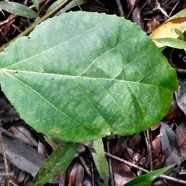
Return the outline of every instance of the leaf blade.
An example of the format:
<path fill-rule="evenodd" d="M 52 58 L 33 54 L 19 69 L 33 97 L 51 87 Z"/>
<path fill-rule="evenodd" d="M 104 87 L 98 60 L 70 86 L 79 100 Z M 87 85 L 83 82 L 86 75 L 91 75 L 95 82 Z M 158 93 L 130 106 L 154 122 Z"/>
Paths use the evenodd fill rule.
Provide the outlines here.
<path fill-rule="evenodd" d="M 135 179 L 131 181 L 124 185 L 125 186 L 149 186 L 151 185 L 153 180 L 160 176 L 160 175 L 164 173 L 168 170 L 174 166 L 167 166 L 169 167 L 165 167 L 161 169 L 150 172 Z"/>
<path fill-rule="evenodd" d="M 69 143 L 67 144 L 60 144 L 53 152 L 49 157 L 44 163 L 37 174 L 32 184 L 34 185 L 32 186 L 42 185 L 46 183 L 57 176 L 63 173 L 67 168 L 76 154 L 77 146 L 76 144 Z"/>
<path fill-rule="evenodd" d="M 159 43 L 165 45 L 163 46 L 168 46 L 172 48 L 182 49 L 186 49 L 186 42 L 185 41 L 173 38 L 162 38 L 158 39 L 155 39 L 153 40 Z"/>
<path fill-rule="evenodd" d="M 108 185 L 109 177 L 109 169 L 107 160 L 106 160 L 104 148 L 102 139 L 96 139 L 98 140 L 94 140 L 93 144 L 94 150 L 95 148 L 95 153 L 92 153 L 93 159 L 97 169 L 101 177 L 104 181 L 104 184 L 105 186 Z"/>
<path fill-rule="evenodd" d="M 115 16 L 109 16 L 102 14 L 76 12 L 62 15 L 49 20 L 40 25 L 30 35 L 29 41 L 26 37 L 21 38 L 6 49 L 5 53 L 1 53 L 1 59 L 0 63 L 1 71 L 1 79 L 2 89 L 20 114 L 29 124 L 37 130 L 54 137 L 61 138 L 68 141 L 82 142 L 99 138 L 108 135 L 112 132 L 122 135 L 129 135 L 144 130 L 161 119 L 167 111 L 172 98 L 173 90 L 177 89 L 177 82 L 174 70 L 170 67 L 165 59 L 149 38 L 134 24 Z M 79 20 L 81 20 L 81 26 L 77 25 L 72 31 L 72 25 Z M 40 39 L 47 38 L 51 35 L 51 31 L 51 27 L 54 36 L 44 40 L 46 42 L 38 42 Z M 23 48 L 21 54 L 17 52 L 18 48 Z M 15 98 L 15 92 L 21 98 Z M 18 53 L 18 57 L 11 54 Z M 32 110 L 30 110 L 30 105 L 32 105 Z M 138 34 L 138 40 L 135 38 Z M 56 22 L 55 26 L 52 22 Z M 14 80 L 14 84 L 10 83 Z"/>
<path fill-rule="evenodd" d="M 29 18 L 36 18 L 38 16 L 36 12 L 26 6 L 19 3 L 13 2 L 2 2 L 1 0 L 0 4 L 0 8 L 4 10 L 14 14 L 17 15 Z"/>

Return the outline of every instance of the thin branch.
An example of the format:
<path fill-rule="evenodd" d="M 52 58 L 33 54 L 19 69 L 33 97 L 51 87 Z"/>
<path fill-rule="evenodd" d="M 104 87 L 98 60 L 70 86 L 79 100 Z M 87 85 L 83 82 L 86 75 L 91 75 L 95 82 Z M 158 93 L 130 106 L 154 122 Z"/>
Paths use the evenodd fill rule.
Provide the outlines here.
<path fill-rule="evenodd" d="M 4 163 L 6 178 L 6 180 L 7 186 L 10 186 L 10 182 L 8 181 L 10 181 L 10 177 L 8 163 L 6 155 L 4 143 L 2 134 L 1 130 L 1 126 L 0 128 L 0 144 L 2 152 Z"/>
<path fill-rule="evenodd" d="M 110 175 L 110 182 L 111 186 L 115 186 L 114 177 L 112 169 L 112 160 L 109 156 L 108 158 L 108 162 Z M 107 147 L 107 151 L 110 155 L 110 150 L 108 141 L 108 139 L 106 143 Z"/>
<path fill-rule="evenodd" d="M 155 6 L 154 10 L 157 10 L 161 11 L 161 12 L 165 17 L 170 18 L 166 11 L 162 8 L 158 0 L 155 0 L 155 4 L 156 8 Z"/>
<path fill-rule="evenodd" d="M 125 16 L 121 2 L 121 0 L 116 0 L 116 3 L 118 7 L 118 11 L 120 16 L 125 17 Z"/>
<path fill-rule="evenodd" d="M 152 155 L 152 147 L 150 134 L 148 129 L 146 132 L 144 132 L 145 139 L 147 147 L 148 155 L 149 162 L 150 168 L 150 170 L 153 170 Z"/>
<path fill-rule="evenodd" d="M 106 156 L 110 157 L 116 160 L 124 163 L 137 169 L 142 171 L 146 173 L 149 173 L 149 171 L 141 167 L 130 162 L 125 160 L 113 155 L 106 152 L 105 151 Z M 162 175 L 158 177 L 160 177 L 160 178 L 175 182 L 181 184 L 186 184 L 186 181 L 184 180 L 182 180 L 175 178 L 165 175 Z"/>
<path fill-rule="evenodd" d="M 90 176 L 91 176 L 91 172 L 90 172 L 89 168 L 86 163 L 82 156 L 79 156 L 79 159 L 85 169 L 87 174 Z"/>
<path fill-rule="evenodd" d="M 74 1 L 80 10 L 83 11 L 80 5 L 77 1 L 78 0 L 74 0 Z"/>
<path fill-rule="evenodd" d="M 173 12 L 180 2 L 180 0 L 179 0 L 172 9 L 170 13 L 169 14 L 169 18 L 171 16 Z"/>

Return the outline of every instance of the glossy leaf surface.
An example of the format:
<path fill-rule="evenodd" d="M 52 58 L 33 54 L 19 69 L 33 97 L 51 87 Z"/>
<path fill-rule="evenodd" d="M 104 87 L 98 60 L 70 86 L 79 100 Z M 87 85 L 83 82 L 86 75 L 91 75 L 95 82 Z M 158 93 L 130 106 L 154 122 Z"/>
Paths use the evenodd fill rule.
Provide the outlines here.
<path fill-rule="evenodd" d="M 8 47 L 4 52 L 0 53 L 0 81 L 2 89 L 10 101 L 14 106 L 22 118 L 30 125 L 38 131 L 50 136 L 57 138 L 61 138 L 67 141 L 82 142 L 100 138 L 113 133 L 123 135 L 132 135 L 148 128 L 161 119 L 165 115 L 169 108 L 174 91 L 177 87 L 177 81 L 175 72 L 170 66 L 159 50 L 155 45 L 137 25 L 119 17 L 96 13 L 74 12 L 60 15 L 44 22 L 35 29 L 28 37 L 24 37 L 19 39 Z"/>

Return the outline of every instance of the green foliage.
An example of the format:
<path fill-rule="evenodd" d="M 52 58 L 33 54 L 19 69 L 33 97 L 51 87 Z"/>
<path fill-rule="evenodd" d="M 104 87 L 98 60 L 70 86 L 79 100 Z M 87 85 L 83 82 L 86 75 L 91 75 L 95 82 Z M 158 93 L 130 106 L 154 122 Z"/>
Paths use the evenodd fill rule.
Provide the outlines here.
<path fill-rule="evenodd" d="M 175 27 L 174 31 L 179 37 L 181 40 L 185 41 L 185 37 L 183 33 L 180 31 L 182 30 L 180 30 L 176 28 Z"/>
<path fill-rule="evenodd" d="M 186 49 L 186 41 L 180 40 L 181 39 L 169 38 L 162 38 L 158 39 L 153 39 L 156 41 L 166 46 L 168 46 L 172 48 L 182 49 Z"/>
<path fill-rule="evenodd" d="M 170 167 L 167 167 L 157 170 L 151 172 L 147 174 L 141 176 L 131 181 L 124 185 L 125 186 L 151 186 L 153 180 L 160 176 L 160 175 L 164 173 L 171 168 L 172 168 L 172 166 L 168 166 Z"/>
<path fill-rule="evenodd" d="M 148 128 L 161 119 L 165 115 L 169 108 L 174 90 L 177 88 L 177 81 L 175 72 L 170 66 L 159 50 L 154 44 L 138 26 L 131 22 L 118 17 L 95 13 L 75 12 L 60 15 L 44 22 L 40 25 L 27 37 L 22 37 L 5 49 L 0 55 L 0 81 L 3 91 L 19 113 L 22 119 L 38 131 L 50 136 L 63 139 L 67 141 L 80 142 L 101 138 L 112 133 L 123 135 L 132 135 Z"/>
<path fill-rule="evenodd" d="M 169 108 L 174 90 L 177 88 L 177 81 L 175 72 L 170 66 L 159 50 L 154 44 L 138 26 L 131 22 L 115 16 L 111 16 L 103 14 L 80 12 L 71 12 L 47 20 L 40 25 L 27 37 L 22 37 L 5 49 L 0 55 L 0 83 L 3 91 L 24 120 L 39 132 L 67 141 L 80 142 L 97 139 L 94 143 L 97 154 L 93 155 L 98 171 L 105 181 L 108 182 L 108 168 L 104 154 L 103 146 L 100 146 L 101 138 L 112 133 L 122 135 L 132 135 L 148 128 L 161 119 L 165 115 Z M 75 154 L 77 145 L 71 144 L 60 145 L 47 160 L 37 175 L 34 181 L 33 185 L 41 185 L 65 171 Z M 18 13 L 13 10 L 9 9 L 9 11 L 27 17 L 31 17 L 27 11 L 18 7 Z M 23 10 L 26 16 L 19 10 Z M 107 170 L 103 170 L 105 165 Z"/>
<path fill-rule="evenodd" d="M 108 163 L 105 156 L 105 153 L 103 144 L 102 139 L 96 139 L 98 140 L 94 140 L 93 144 L 94 150 L 95 148 L 95 153 L 92 153 L 92 154 L 94 161 L 94 162 L 99 173 L 101 177 L 104 181 L 104 185 L 106 186 L 108 185 L 109 177 L 109 172 Z"/>
<path fill-rule="evenodd" d="M 33 3 L 37 10 L 39 9 L 39 0 L 32 0 Z"/>
<path fill-rule="evenodd" d="M 49 181 L 62 173 L 66 170 L 68 166 L 71 162 L 75 155 L 77 149 L 77 145 L 72 143 L 68 143 L 66 144 L 60 144 L 54 151 L 46 161 L 39 171 L 34 180 L 32 184 L 34 186 L 36 186 L 43 185 Z"/>
<path fill-rule="evenodd" d="M 23 5 L 19 3 L 13 2 L 8 2 L 0 1 L 0 8 L 4 10 L 14 14 L 17 15 L 29 18 L 35 18 L 39 15 L 31 9 L 26 6 Z"/>

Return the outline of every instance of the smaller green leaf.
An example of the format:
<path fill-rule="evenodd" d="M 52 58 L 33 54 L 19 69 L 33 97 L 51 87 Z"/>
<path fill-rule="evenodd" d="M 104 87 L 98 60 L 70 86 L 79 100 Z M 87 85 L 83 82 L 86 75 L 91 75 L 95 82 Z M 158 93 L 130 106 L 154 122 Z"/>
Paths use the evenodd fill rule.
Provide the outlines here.
<path fill-rule="evenodd" d="M 94 150 L 95 148 L 96 153 L 92 153 L 92 154 L 94 161 L 94 162 L 99 173 L 104 182 L 104 185 L 108 186 L 109 174 L 109 170 L 107 161 L 105 157 L 105 153 L 103 143 L 101 137 L 100 139 L 94 140 L 93 144 Z"/>
<path fill-rule="evenodd" d="M 39 0 L 32 0 L 33 3 L 37 10 L 39 9 Z"/>
<path fill-rule="evenodd" d="M 58 146 L 45 162 L 37 174 L 32 184 L 34 186 L 44 185 L 46 183 L 57 176 L 63 173 L 67 168 L 71 162 L 74 157 L 76 153 L 77 147 L 77 145 L 73 143 L 63 143 Z"/>
<path fill-rule="evenodd" d="M 1 1 L 0 4 L 0 8 L 6 11 L 14 14 L 17 15 L 29 18 L 35 18 L 39 15 L 36 12 L 26 6 L 23 5 L 19 3 L 13 2 L 7 2 Z"/>
<path fill-rule="evenodd" d="M 161 38 L 157 39 L 154 39 L 155 41 L 160 43 L 166 46 L 172 47 L 173 48 L 182 49 L 186 49 L 186 42 L 185 41 L 173 38 Z"/>
<path fill-rule="evenodd" d="M 141 176 L 131 181 L 124 185 L 125 186 L 151 186 L 153 180 L 160 176 L 160 175 L 164 173 L 168 170 L 174 166 L 173 164 L 172 166 L 170 166 L 160 169 L 156 170 Z"/>
<path fill-rule="evenodd" d="M 176 28 L 174 30 L 176 34 L 180 37 L 181 40 L 185 41 L 185 37 L 181 30 Z"/>

